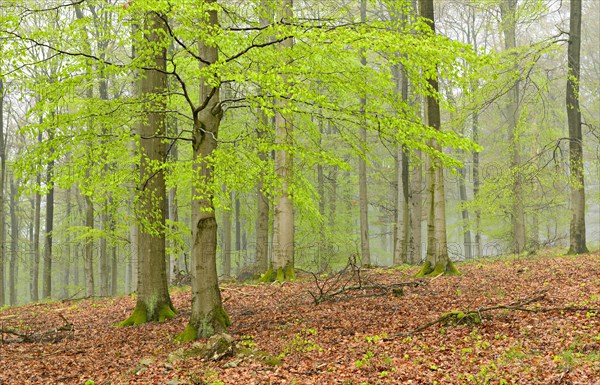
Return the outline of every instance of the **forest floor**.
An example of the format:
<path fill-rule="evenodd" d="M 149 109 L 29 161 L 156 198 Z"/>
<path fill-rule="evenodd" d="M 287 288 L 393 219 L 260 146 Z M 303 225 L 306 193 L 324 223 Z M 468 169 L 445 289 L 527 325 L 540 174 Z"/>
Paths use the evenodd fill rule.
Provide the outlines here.
<path fill-rule="evenodd" d="M 355 271 L 339 276 L 320 277 L 318 285 L 313 276 L 305 275 L 295 282 L 281 284 L 227 284 L 222 287 L 225 306 L 233 323 L 229 331 L 236 344 L 236 353 L 215 362 L 196 357 L 182 358 L 182 352 L 191 349 L 194 343 L 176 343 L 173 338 L 186 326 L 190 313 L 190 292 L 184 288 L 173 289 L 172 298 L 180 314 L 168 322 L 125 328 L 112 326 L 128 316 L 134 305 L 134 296 L 58 302 L 4 309 L 0 313 L 0 328 L 18 333 L 3 333 L 0 343 L 0 385 L 19 384 L 241 384 L 353 384 L 600 384 L 600 288 L 600 253 L 578 256 L 561 256 L 555 252 L 543 252 L 527 258 L 508 258 L 459 263 L 460 276 L 414 279 L 415 267 L 360 270 L 360 281 Z M 313 299 L 321 293 L 331 295 L 344 285 L 350 290 L 359 284 L 362 288 L 324 297 L 318 306 Z M 463 311 L 450 318 L 450 311 Z M 419 332 L 414 330 L 432 324 Z"/>

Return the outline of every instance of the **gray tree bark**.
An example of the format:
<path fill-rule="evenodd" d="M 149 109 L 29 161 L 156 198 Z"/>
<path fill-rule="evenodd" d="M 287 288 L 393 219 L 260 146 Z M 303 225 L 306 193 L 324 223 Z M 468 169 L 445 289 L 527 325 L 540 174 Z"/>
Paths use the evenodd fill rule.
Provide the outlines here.
<path fill-rule="evenodd" d="M 294 210 L 289 188 L 293 175 L 293 158 L 285 148 L 275 150 L 275 174 L 281 182 L 281 187 L 275 199 L 273 234 L 273 253 L 270 271 L 265 274 L 265 279 L 281 281 L 295 279 L 294 260 Z M 293 125 L 289 118 L 284 116 L 278 111 L 275 115 L 275 128 L 276 144 L 285 146 L 292 145 L 292 135 Z M 290 20 L 292 16 L 292 0 L 281 0 L 281 4 L 278 19 L 283 20 Z M 287 39 L 278 44 L 281 50 L 292 48 L 293 39 Z M 281 109 L 286 105 L 285 99 L 280 99 L 275 101 Z M 286 78 L 283 74 L 283 82 L 286 82 Z"/>
<path fill-rule="evenodd" d="M 162 140 L 166 133 L 166 102 L 163 96 L 167 89 L 166 60 L 166 49 L 156 47 L 150 59 L 150 69 L 145 69 L 144 74 L 139 81 L 139 94 L 144 104 L 146 118 L 138 123 L 141 156 L 140 165 L 140 185 L 138 189 L 138 209 L 136 215 L 139 226 L 138 243 L 138 296 L 136 306 L 131 316 L 119 325 L 123 326 L 135 325 L 153 321 L 162 321 L 174 317 L 175 313 L 169 294 L 166 267 L 166 206 L 167 198 L 164 171 L 159 165 L 166 161 L 166 150 Z M 166 27 L 161 15 L 150 11 L 145 15 L 143 34 L 149 44 L 160 44 L 162 38 L 167 34 Z"/>
<path fill-rule="evenodd" d="M 569 131 L 569 159 L 571 178 L 570 189 L 571 205 L 570 238 L 569 254 L 580 254 L 588 252 L 586 241 L 585 206 L 585 185 L 583 169 L 583 141 L 581 125 L 581 113 L 579 105 L 580 63 L 581 26 L 582 0 L 571 0 L 569 41 L 568 46 L 568 74 L 566 96 L 566 101 Z"/>
<path fill-rule="evenodd" d="M 429 180 L 429 189 L 430 199 L 428 229 L 428 233 L 427 256 L 424 265 L 417 275 L 422 276 L 426 275 L 455 274 L 458 272 L 451 261 L 448 254 L 446 232 L 445 197 L 443 168 L 438 159 L 431 159 L 429 170 L 430 175 Z M 426 99 L 426 106 L 427 124 L 437 130 L 441 131 L 441 120 L 439 103 L 435 97 L 428 95 Z M 435 33 L 434 13 L 433 0 L 419 0 L 420 11 L 420 15 L 425 18 L 432 29 Z M 434 92 L 438 92 L 438 86 L 437 75 L 427 80 Z M 443 149 L 434 141 L 431 145 L 440 152 Z"/>
<path fill-rule="evenodd" d="M 194 107 L 194 122 L 192 142 L 193 152 L 193 175 L 197 178 L 192 185 L 192 239 L 191 262 L 192 286 L 192 309 L 189 323 L 177 339 L 183 341 L 206 337 L 225 331 L 230 324 L 229 318 L 223 307 L 218 281 L 216 264 L 217 230 L 212 192 L 210 190 L 214 177 L 209 158 L 217 147 L 218 132 L 223 112 L 220 103 L 219 90 L 220 86 L 213 87 L 201 78 L 199 94 L 202 108 Z M 199 56 L 204 59 L 199 65 L 201 69 L 214 64 L 218 59 L 218 48 L 199 42 Z M 216 9 L 208 11 L 207 29 L 218 26 L 218 17 Z M 209 0 L 208 4 L 216 1 Z"/>
<path fill-rule="evenodd" d="M 360 227 L 361 253 L 361 265 L 366 266 L 371 265 L 370 246 L 369 232 L 368 209 L 369 205 L 368 201 L 367 178 L 366 164 L 367 148 L 366 113 L 366 95 L 360 96 L 360 112 L 362 123 L 359 140 L 362 153 L 358 160 L 359 198 Z M 366 16 L 367 0 L 361 0 L 360 11 L 360 17 L 361 23 L 366 23 Z M 367 66 L 366 55 L 361 55 L 360 61 L 363 66 Z"/>
<path fill-rule="evenodd" d="M 519 108 L 520 100 L 520 82 L 518 79 L 508 95 L 509 99 L 507 107 L 507 122 L 509 127 L 508 138 L 511 149 L 510 169 L 513 175 L 513 179 L 512 220 L 512 253 L 519 254 L 524 251 L 526 244 L 525 221 L 524 208 L 523 204 L 524 198 L 523 193 L 522 178 L 520 170 L 520 156 L 519 142 L 517 132 L 520 112 Z M 510 50 L 516 48 L 516 14 L 517 0 L 505 0 L 500 6 L 502 22 L 502 26 L 505 40 L 505 49 Z"/>

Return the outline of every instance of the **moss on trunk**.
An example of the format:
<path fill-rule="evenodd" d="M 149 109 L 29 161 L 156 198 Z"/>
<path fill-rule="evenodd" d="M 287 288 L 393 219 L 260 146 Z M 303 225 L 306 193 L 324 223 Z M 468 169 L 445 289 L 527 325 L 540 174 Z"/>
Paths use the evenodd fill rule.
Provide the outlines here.
<path fill-rule="evenodd" d="M 414 276 L 419 277 L 434 277 L 440 275 L 445 275 L 449 276 L 456 275 L 460 275 L 460 273 L 452 261 L 440 261 L 436 263 L 433 267 L 430 261 L 426 260 L 419 272 Z"/>
<path fill-rule="evenodd" d="M 140 325 L 149 322 L 155 321 L 162 322 L 175 317 L 176 313 L 174 309 L 170 304 L 165 303 L 157 307 L 154 303 L 154 306 L 148 306 L 142 301 L 138 300 L 138 301 L 131 315 L 125 320 L 116 324 L 116 326 L 120 326 L 122 327 Z"/>
<path fill-rule="evenodd" d="M 270 266 L 266 273 L 263 274 L 260 281 L 267 283 L 276 281 L 278 282 L 291 281 L 295 280 L 296 276 L 295 274 L 295 270 L 292 264 L 288 264 L 286 267 L 275 270 Z"/>
<path fill-rule="evenodd" d="M 200 319 L 191 319 L 183 332 L 176 337 L 176 341 L 191 341 L 200 338 L 204 338 L 212 336 L 216 334 L 225 332 L 231 324 L 230 318 L 222 306 L 217 306 L 212 312 Z"/>

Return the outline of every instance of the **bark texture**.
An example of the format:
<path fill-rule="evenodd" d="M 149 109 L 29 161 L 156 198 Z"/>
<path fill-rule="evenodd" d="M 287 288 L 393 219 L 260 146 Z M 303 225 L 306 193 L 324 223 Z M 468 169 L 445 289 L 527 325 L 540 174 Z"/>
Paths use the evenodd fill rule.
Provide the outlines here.
<path fill-rule="evenodd" d="M 135 325 L 151 321 L 163 321 L 174 316 L 175 312 L 169 296 L 166 266 L 166 243 L 165 239 L 166 223 L 166 206 L 167 200 L 164 171 L 160 166 L 166 161 L 166 150 L 161 138 L 166 134 L 165 99 L 163 95 L 167 90 L 166 61 L 166 47 L 159 48 L 150 60 L 150 69 L 144 70 L 144 75 L 140 80 L 140 96 L 144 104 L 146 118 L 139 123 L 140 147 L 141 154 L 140 167 L 140 185 L 138 189 L 137 213 L 139 226 L 138 243 L 138 296 L 136 306 L 131 316 L 119 325 L 124 326 Z M 144 29 L 145 39 L 152 44 L 160 44 L 162 36 L 166 35 L 166 27 L 160 15 L 149 11 L 145 16 Z"/>
<path fill-rule="evenodd" d="M 568 76 L 566 90 L 566 103 L 569 131 L 569 148 L 571 180 L 570 187 L 571 205 L 570 238 L 569 254 L 579 254 L 588 252 L 586 244 L 585 205 L 585 186 L 583 168 L 583 141 L 581 125 L 581 115 L 579 103 L 580 61 L 582 0 L 571 0 L 570 17 L 570 27 L 568 47 Z"/>
<path fill-rule="evenodd" d="M 265 280 L 290 280 L 295 278 L 294 263 L 294 211 L 292 199 L 290 195 L 290 184 L 293 177 L 293 157 L 288 148 L 292 143 L 293 125 L 289 117 L 284 116 L 281 112 L 287 102 L 284 98 L 276 100 L 279 110 L 275 116 L 275 139 L 279 147 L 275 152 L 275 174 L 282 183 L 275 200 L 274 214 L 273 245 L 273 254 L 271 266 L 264 276 Z M 292 17 L 292 0 L 282 0 L 278 18 L 289 21 Z M 293 43 L 292 39 L 286 39 L 278 45 L 282 52 L 292 47 Z M 287 77 L 282 73 L 282 82 L 287 83 Z"/>
<path fill-rule="evenodd" d="M 214 87 L 209 85 L 206 79 L 201 79 L 200 90 L 200 102 L 203 109 L 194 109 L 193 148 L 193 173 L 195 181 L 192 185 L 192 239 L 191 262 L 192 286 L 192 310 L 190 320 L 185 330 L 176 339 L 184 341 L 207 337 L 224 332 L 230 324 L 229 318 L 223 307 L 218 281 L 216 263 L 217 229 L 211 186 L 213 181 L 213 169 L 209 158 L 217 147 L 217 140 L 219 127 L 223 112 L 220 104 L 219 91 L 220 86 Z M 218 61 L 218 51 L 216 47 L 210 47 L 199 42 L 199 55 L 206 61 L 200 64 L 201 69 Z M 218 19 L 216 10 L 210 10 L 205 21 L 210 27 L 218 26 Z"/>

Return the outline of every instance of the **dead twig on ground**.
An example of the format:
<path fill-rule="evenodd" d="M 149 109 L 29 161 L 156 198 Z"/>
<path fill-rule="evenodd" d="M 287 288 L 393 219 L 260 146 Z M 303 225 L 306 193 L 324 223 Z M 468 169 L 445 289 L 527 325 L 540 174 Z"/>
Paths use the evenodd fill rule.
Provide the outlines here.
<path fill-rule="evenodd" d="M 536 293 L 533 297 L 520 300 L 507 305 L 497 305 L 486 307 L 482 307 L 473 310 L 453 311 L 445 313 L 438 318 L 434 320 L 408 332 L 395 333 L 394 337 L 400 337 L 411 336 L 437 324 L 446 325 L 475 324 L 481 323 L 483 313 L 487 313 L 496 310 L 505 310 L 520 311 L 536 313 L 541 313 L 561 311 L 600 311 L 600 308 L 571 306 L 546 308 L 536 307 L 532 308 L 524 306 L 546 300 L 546 291 Z"/>

